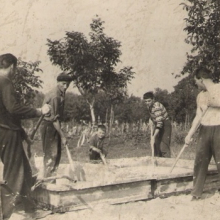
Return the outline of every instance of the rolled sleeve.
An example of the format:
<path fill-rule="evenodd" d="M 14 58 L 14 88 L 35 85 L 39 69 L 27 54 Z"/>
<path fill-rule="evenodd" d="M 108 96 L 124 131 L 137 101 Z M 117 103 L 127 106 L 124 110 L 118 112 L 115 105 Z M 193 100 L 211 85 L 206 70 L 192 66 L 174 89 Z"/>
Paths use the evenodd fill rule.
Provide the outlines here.
<path fill-rule="evenodd" d="M 51 111 L 49 116 L 45 116 L 45 120 L 51 121 L 53 122 L 57 120 L 60 120 L 60 101 L 59 97 L 55 97 L 49 100 L 46 100 L 45 103 L 50 105 L 51 107 Z"/>

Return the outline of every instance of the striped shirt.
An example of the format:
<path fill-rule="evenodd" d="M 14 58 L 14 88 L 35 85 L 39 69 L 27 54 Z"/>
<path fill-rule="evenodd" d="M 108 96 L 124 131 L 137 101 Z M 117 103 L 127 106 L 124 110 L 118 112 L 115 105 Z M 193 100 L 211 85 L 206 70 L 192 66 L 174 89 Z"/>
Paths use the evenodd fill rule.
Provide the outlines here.
<path fill-rule="evenodd" d="M 165 108 L 162 104 L 158 102 L 154 102 L 151 108 L 149 108 L 150 117 L 154 124 L 156 128 L 162 128 L 163 126 L 163 122 L 168 119 L 168 114 Z"/>

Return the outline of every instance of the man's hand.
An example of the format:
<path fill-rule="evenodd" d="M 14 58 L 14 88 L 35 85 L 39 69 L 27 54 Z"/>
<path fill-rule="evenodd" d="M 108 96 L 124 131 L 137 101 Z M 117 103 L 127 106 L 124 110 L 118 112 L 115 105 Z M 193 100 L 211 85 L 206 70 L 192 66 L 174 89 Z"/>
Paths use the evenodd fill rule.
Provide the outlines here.
<path fill-rule="evenodd" d="M 67 144 L 67 140 L 66 137 L 61 137 L 61 141 L 64 146 Z"/>
<path fill-rule="evenodd" d="M 41 109 L 42 114 L 45 115 L 49 114 L 51 110 L 51 106 L 47 104 L 44 104 Z"/>
<path fill-rule="evenodd" d="M 92 147 L 92 150 L 100 154 L 103 152 L 99 149 L 95 147 Z"/>
<path fill-rule="evenodd" d="M 191 135 L 187 135 L 185 138 L 185 144 L 188 148 L 188 146 L 191 142 L 193 140 Z"/>
<path fill-rule="evenodd" d="M 28 145 L 33 145 L 34 141 L 35 140 L 30 139 L 30 137 L 27 137 L 25 140 L 25 141 L 27 144 Z"/>

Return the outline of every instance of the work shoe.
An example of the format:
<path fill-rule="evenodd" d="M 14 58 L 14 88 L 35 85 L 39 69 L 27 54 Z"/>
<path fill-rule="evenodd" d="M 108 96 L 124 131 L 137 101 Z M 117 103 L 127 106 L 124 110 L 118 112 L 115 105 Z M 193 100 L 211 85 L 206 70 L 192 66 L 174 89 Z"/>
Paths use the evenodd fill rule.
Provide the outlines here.
<path fill-rule="evenodd" d="M 36 210 L 35 212 L 31 213 L 25 213 L 30 217 L 32 218 L 30 219 L 40 219 L 46 217 L 48 215 L 52 214 L 52 211 L 50 210 Z"/>
<path fill-rule="evenodd" d="M 201 197 L 197 196 L 192 196 L 191 202 L 192 201 L 197 201 L 201 199 Z"/>

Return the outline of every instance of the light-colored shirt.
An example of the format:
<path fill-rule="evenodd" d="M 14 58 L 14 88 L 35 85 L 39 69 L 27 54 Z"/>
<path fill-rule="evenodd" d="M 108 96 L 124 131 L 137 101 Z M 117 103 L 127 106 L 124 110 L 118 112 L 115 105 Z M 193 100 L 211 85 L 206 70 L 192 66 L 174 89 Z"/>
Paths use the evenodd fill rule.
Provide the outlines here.
<path fill-rule="evenodd" d="M 201 124 L 207 126 L 211 126 L 220 125 L 220 107 L 212 107 L 208 105 L 211 105 L 209 104 L 218 106 L 218 103 L 220 103 L 220 95 L 218 97 L 218 95 L 220 92 L 220 84 L 216 84 L 211 88 L 209 89 L 209 93 L 208 91 L 204 91 L 200 92 L 197 98 L 197 107 L 198 107 L 204 112 L 207 107 L 208 106 L 209 106 L 207 110 L 201 120 Z"/>

